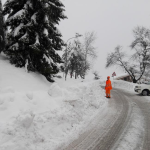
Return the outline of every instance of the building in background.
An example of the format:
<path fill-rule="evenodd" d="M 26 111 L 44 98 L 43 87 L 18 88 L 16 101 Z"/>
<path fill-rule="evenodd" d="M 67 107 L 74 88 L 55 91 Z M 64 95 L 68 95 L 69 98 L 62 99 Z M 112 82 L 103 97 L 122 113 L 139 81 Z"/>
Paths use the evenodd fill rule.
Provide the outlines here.
<path fill-rule="evenodd" d="M 121 74 L 117 76 L 113 79 L 116 80 L 121 80 L 129 82 L 133 82 L 132 78 L 130 78 L 132 77 L 127 74 Z M 150 81 L 149 78 L 148 78 L 144 76 L 137 82 L 140 83 L 146 83 Z"/>
<path fill-rule="evenodd" d="M 132 78 L 130 78 L 132 77 L 127 74 L 121 74 L 123 75 L 119 75 L 114 78 L 114 80 L 125 80 L 123 81 L 133 82 Z"/>

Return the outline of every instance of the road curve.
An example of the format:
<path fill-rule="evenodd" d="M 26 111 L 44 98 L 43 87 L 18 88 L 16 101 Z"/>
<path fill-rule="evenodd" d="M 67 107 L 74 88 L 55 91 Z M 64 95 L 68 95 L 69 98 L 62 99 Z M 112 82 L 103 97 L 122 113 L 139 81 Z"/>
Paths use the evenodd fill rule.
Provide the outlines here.
<path fill-rule="evenodd" d="M 96 116 L 87 127 L 87 129 L 84 133 L 79 136 L 79 138 L 70 143 L 67 147 L 63 148 L 63 147 L 59 148 L 59 150 L 125 150 L 123 149 L 130 150 L 150 150 L 150 102 L 149 102 L 142 96 L 127 92 L 117 89 L 113 89 L 112 92 L 112 97 L 109 101 L 109 105 L 107 110 L 105 110 Z"/>

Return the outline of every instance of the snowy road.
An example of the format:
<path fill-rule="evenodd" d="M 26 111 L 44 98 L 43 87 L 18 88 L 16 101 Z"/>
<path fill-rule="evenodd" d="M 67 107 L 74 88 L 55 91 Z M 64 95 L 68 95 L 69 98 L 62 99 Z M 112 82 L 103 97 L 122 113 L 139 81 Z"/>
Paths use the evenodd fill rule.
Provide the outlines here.
<path fill-rule="evenodd" d="M 85 132 L 79 136 L 79 138 L 71 143 L 67 148 L 62 148 L 60 149 L 67 150 L 121 150 L 150 150 L 150 105 L 144 97 L 133 93 L 129 93 L 122 90 L 121 90 L 116 89 L 112 90 L 112 97 L 109 101 L 109 106 L 107 110 L 100 111 L 97 115 L 87 127 Z"/>

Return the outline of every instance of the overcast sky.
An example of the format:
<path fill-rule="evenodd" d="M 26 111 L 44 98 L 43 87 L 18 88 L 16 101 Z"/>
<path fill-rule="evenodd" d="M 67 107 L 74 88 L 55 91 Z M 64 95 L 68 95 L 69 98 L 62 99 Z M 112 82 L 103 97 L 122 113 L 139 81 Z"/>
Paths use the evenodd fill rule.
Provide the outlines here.
<path fill-rule="evenodd" d="M 103 77 L 110 75 L 110 77 L 114 70 L 118 74 L 122 72 L 117 69 L 113 68 L 109 69 L 105 69 L 106 59 L 108 53 L 113 50 L 118 45 L 122 45 L 126 51 L 130 51 L 129 46 L 133 39 L 132 30 L 137 26 L 142 26 L 150 28 L 150 0 L 61 0 L 65 7 L 65 14 L 68 18 L 60 22 L 59 29 L 63 36 L 63 40 L 66 41 L 70 38 L 74 36 L 76 32 L 81 34 L 85 34 L 85 32 L 89 32 L 93 31 L 97 34 L 97 38 L 95 44 L 97 48 L 98 53 L 98 57 L 95 63 L 95 70 L 98 70 Z M 6 0 L 2 0 L 3 4 Z"/>

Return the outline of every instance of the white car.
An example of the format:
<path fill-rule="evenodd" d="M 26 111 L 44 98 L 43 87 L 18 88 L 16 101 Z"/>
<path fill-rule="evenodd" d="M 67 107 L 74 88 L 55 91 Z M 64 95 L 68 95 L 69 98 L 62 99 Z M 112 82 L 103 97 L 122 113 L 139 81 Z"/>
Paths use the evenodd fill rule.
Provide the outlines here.
<path fill-rule="evenodd" d="M 138 93 L 144 95 L 142 96 L 146 96 L 150 94 L 150 82 L 148 82 L 144 84 L 140 84 L 136 86 L 135 85 L 134 91 Z"/>

